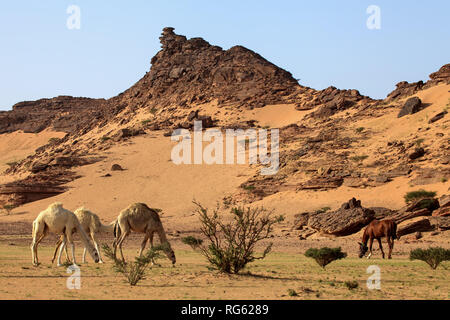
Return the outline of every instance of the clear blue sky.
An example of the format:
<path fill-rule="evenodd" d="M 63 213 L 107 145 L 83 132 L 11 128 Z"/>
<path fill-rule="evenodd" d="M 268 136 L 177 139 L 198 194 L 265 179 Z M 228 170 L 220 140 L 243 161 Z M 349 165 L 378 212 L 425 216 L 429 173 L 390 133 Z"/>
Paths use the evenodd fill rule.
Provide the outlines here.
<path fill-rule="evenodd" d="M 192 37 L 201 37 L 226 49 L 238 44 L 254 50 L 270 61 L 291 72 L 304 85 L 319 89 L 333 85 L 339 88 L 357 88 L 361 93 L 380 99 L 393 90 L 396 83 L 403 80 L 412 81 L 427 80 L 429 74 L 450 61 L 450 0 L 413 1 L 357 0 L 287 1 L 245 0 L 220 2 L 212 0 L 131 1 L 103 0 L 57 0 L 35 1 L 14 0 L 0 2 L 0 109 L 6 110 L 19 101 L 66 95 L 109 98 L 125 90 L 141 78 L 150 67 L 150 59 L 160 49 L 159 36 L 164 26 L 175 27 L 177 33 Z M 373 4 L 381 7 L 381 30 L 368 30 L 366 8 Z M 79 5 L 81 12 L 81 30 L 69 30 L 66 26 L 68 5 Z"/>

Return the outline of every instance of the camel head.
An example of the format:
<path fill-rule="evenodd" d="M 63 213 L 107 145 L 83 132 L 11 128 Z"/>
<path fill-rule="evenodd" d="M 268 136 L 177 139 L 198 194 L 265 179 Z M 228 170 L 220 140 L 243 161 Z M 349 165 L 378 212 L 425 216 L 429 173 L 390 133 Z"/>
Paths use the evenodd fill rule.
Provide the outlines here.
<path fill-rule="evenodd" d="M 359 254 L 359 258 L 361 258 L 365 255 L 368 250 L 367 244 L 366 246 L 364 243 L 359 242 L 358 245 L 359 243 L 360 249 Z"/>
<path fill-rule="evenodd" d="M 173 266 L 175 266 L 176 260 L 175 254 L 170 245 L 166 245 L 165 247 L 164 245 L 164 251 L 169 260 L 171 260 Z"/>
<path fill-rule="evenodd" d="M 96 262 L 94 263 L 99 263 L 100 260 L 98 252 L 94 247 L 91 253 L 91 255 L 93 259 Z"/>

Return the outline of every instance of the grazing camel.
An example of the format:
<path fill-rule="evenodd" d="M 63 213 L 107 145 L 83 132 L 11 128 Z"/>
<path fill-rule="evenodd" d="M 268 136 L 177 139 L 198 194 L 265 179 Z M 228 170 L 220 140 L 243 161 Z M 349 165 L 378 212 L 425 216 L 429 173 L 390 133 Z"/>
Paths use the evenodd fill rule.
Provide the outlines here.
<path fill-rule="evenodd" d="M 68 210 L 64 209 L 61 203 L 53 203 L 45 210 L 40 213 L 33 223 L 33 239 L 31 247 L 32 253 L 32 261 L 33 265 L 38 266 L 39 264 L 37 250 L 38 245 L 44 238 L 50 232 L 60 235 L 63 235 L 64 242 L 68 242 L 71 246 L 73 264 L 76 265 L 75 254 L 75 248 L 72 235 L 76 230 L 80 235 L 82 240 L 86 248 L 88 248 L 90 254 L 97 264 L 99 260 L 98 252 L 90 242 L 89 239 L 80 223 L 74 213 Z M 58 261 L 58 266 L 61 266 L 60 261 Z"/>
<path fill-rule="evenodd" d="M 166 244 L 165 252 L 167 256 L 174 266 L 176 262 L 175 255 L 166 237 L 166 235 L 158 213 L 153 209 L 149 208 L 146 204 L 140 203 L 136 203 L 131 205 L 122 211 L 120 213 L 116 221 L 114 228 L 115 239 L 113 244 L 114 250 L 114 257 L 116 257 L 117 246 L 119 247 L 121 255 L 123 261 L 125 261 L 122 250 L 122 245 L 125 239 L 130 233 L 132 231 L 145 234 L 141 247 L 139 255 L 141 256 L 148 240 L 150 240 L 151 247 L 153 247 L 153 237 L 155 232 L 158 234 L 161 244 Z"/>
<path fill-rule="evenodd" d="M 87 234 L 89 234 L 99 255 L 99 263 L 103 263 L 100 253 L 100 251 L 97 240 L 96 234 L 102 232 L 109 233 L 113 233 L 115 221 L 109 225 L 103 225 L 100 220 L 98 216 L 90 211 L 83 207 L 74 211 L 74 213 L 77 217 L 81 225 Z M 70 261 L 68 256 L 67 247 L 64 242 L 64 238 L 62 236 L 57 243 L 52 261 L 52 263 L 54 262 L 59 246 L 62 245 L 65 247 L 67 260 Z M 85 246 L 83 253 L 83 258 L 82 262 L 85 263 L 86 261 L 86 255 L 87 249 Z M 60 261 L 60 257 L 58 257 L 58 261 Z M 62 248 L 60 252 L 62 252 Z"/>
<path fill-rule="evenodd" d="M 359 242 L 360 248 L 359 258 L 363 257 L 369 249 L 370 249 L 369 255 L 367 257 L 368 260 L 372 256 L 372 252 L 373 240 L 377 238 L 383 259 L 386 257 L 385 256 L 382 246 L 381 238 L 386 237 L 388 242 L 389 250 L 388 259 L 392 259 L 392 253 L 394 245 L 394 240 L 398 239 L 397 234 L 397 224 L 392 220 L 387 219 L 382 221 L 374 220 L 365 228 L 361 244 Z M 369 240 L 370 240 L 369 245 L 370 248 L 366 247 Z"/>

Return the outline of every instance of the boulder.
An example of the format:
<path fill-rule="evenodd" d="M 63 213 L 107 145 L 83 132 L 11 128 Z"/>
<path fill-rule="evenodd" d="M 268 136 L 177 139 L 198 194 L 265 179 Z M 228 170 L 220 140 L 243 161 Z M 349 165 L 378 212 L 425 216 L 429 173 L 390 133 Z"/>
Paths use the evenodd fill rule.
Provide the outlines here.
<path fill-rule="evenodd" d="M 360 202 L 354 198 L 343 204 L 339 210 L 324 212 L 309 217 L 307 226 L 322 233 L 337 236 L 346 236 L 357 232 L 370 223 L 375 218 L 375 212 L 370 209 L 362 207 Z"/>
<path fill-rule="evenodd" d="M 400 118 L 404 116 L 409 115 L 416 113 L 421 110 L 422 102 L 419 97 L 414 97 L 409 99 L 408 99 L 398 115 L 398 118 Z"/>
<path fill-rule="evenodd" d="M 440 120 L 445 117 L 445 115 L 449 112 L 445 111 L 442 111 L 444 112 L 441 112 L 437 114 L 429 120 L 429 124 L 436 122 Z"/>
<path fill-rule="evenodd" d="M 123 171 L 124 169 L 118 164 L 113 164 L 111 168 L 111 171 Z"/>
<path fill-rule="evenodd" d="M 398 238 L 408 234 L 419 232 L 425 232 L 430 231 L 434 229 L 429 220 L 425 218 L 421 220 L 410 223 L 404 226 L 398 227 L 397 234 Z"/>
<path fill-rule="evenodd" d="M 425 151 L 423 148 L 416 148 L 413 152 L 409 154 L 409 159 L 411 160 L 415 160 L 424 156 L 426 152 Z"/>

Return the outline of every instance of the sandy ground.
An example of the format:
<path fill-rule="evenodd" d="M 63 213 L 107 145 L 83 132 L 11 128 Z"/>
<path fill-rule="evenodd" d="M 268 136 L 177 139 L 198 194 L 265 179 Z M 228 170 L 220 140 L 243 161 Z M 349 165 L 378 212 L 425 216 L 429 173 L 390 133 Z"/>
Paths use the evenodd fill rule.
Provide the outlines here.
<path fill-rule="evenodd" d="M 34 153 L 35 150 L 41 146 L 47 144 L 51 138 L 61 138 L 65 136 L 65 133 L 50 131 L 52 130 L 45 130 L 37 134 L 33 133 L 26 133 L 19 131 L 3 134 L 0 135 L 0 172 L 4 172 L 9 167 L 8 163 L 11 163 L 19 161 Z M 1 174 L 0 177 L 0 184 L 7 183 L 17 178 Z"/>

